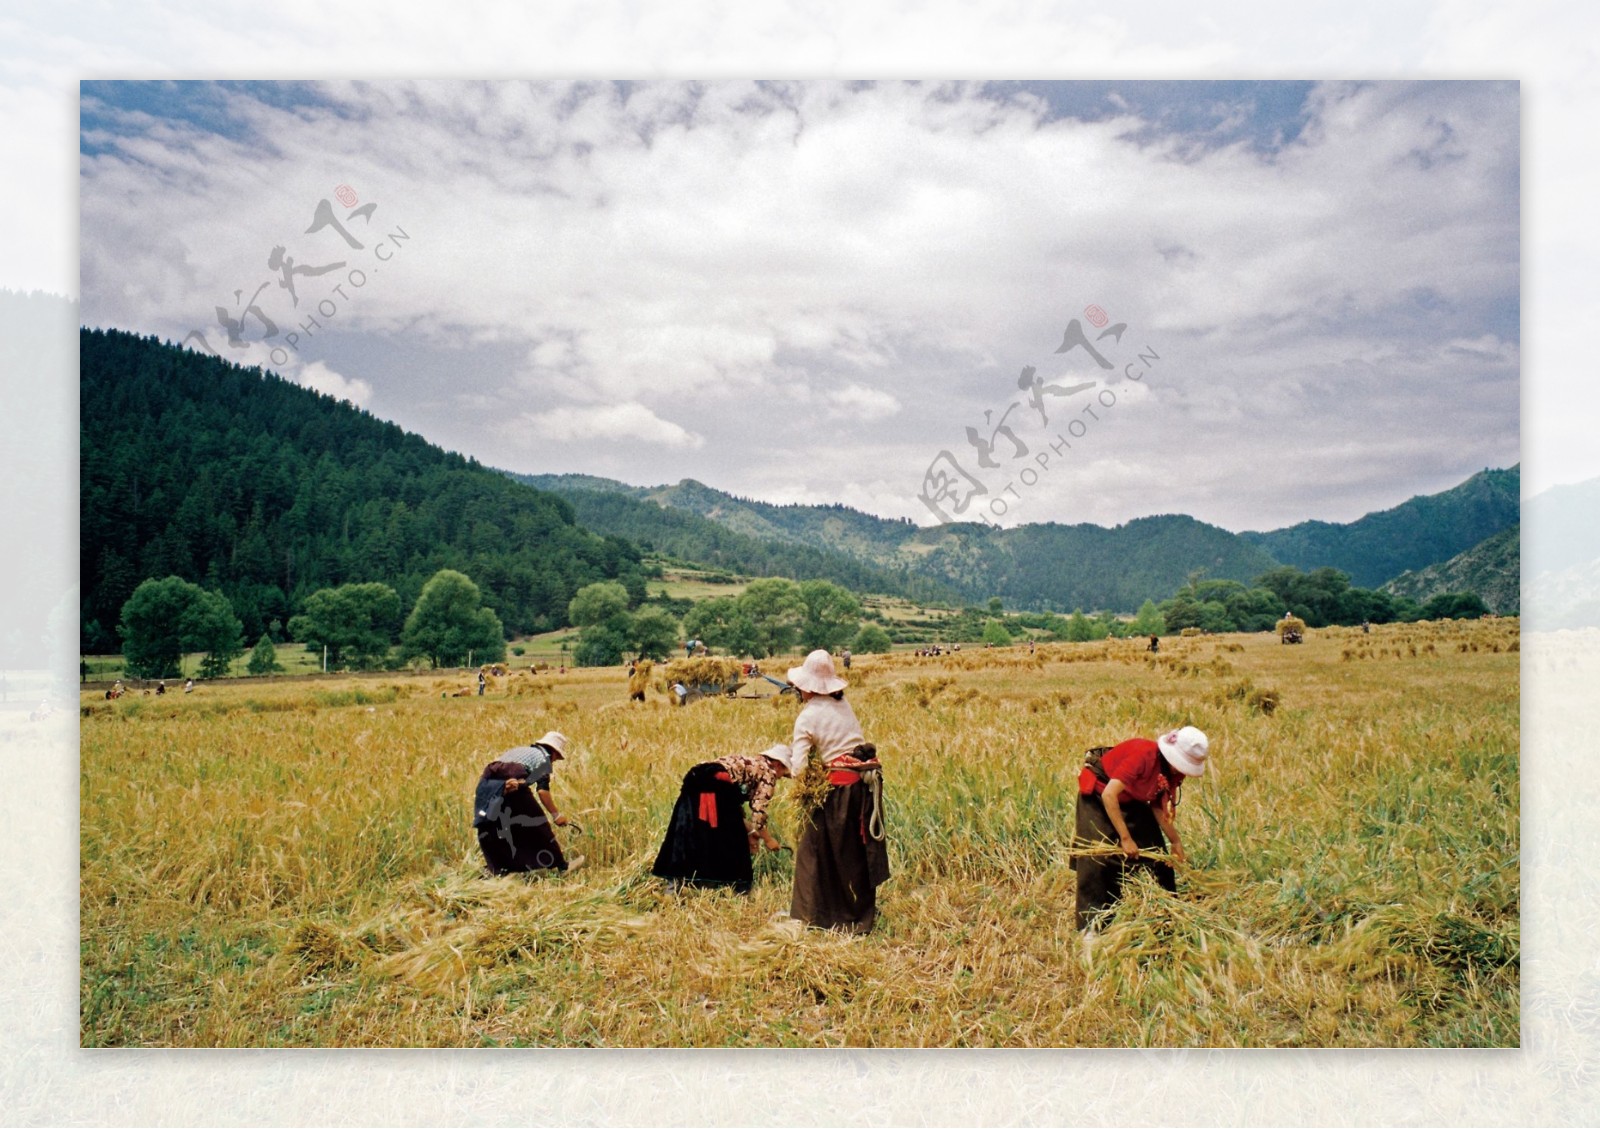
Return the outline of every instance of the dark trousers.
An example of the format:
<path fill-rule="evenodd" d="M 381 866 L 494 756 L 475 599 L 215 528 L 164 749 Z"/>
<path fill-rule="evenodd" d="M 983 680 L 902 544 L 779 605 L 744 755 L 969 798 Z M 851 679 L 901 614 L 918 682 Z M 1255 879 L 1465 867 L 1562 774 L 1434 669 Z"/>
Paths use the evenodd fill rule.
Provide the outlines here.
<path fill-rule="evenodd" d="M 1076 928 L 1083 930 L 1119 900 L 1123 881 L 1129 873 L 1141 869 L 1150 871 L 1164 890 L 1176 891 L 1175 873 L 1169 864 L 1143 858 L 1132 860 L 1121 854 L 1099 854 L 1091 856 L 1072 856 L 1071 864 L 1076 873 Z M 1100 796 L 1079 794 L 1073 846 L 1116 844 L 1120 841 Z M 1165 850 L 1167 845 L 1150 805 L 1134 801 L 1124 801 L 1120 808 L 1131 837 L 1140 850 Z"/>

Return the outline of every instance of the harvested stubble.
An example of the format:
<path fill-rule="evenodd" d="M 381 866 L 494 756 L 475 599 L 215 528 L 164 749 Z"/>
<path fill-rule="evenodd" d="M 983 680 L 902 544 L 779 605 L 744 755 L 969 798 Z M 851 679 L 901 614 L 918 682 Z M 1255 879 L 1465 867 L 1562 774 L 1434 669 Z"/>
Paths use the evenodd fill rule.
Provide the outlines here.
<path fill-rule="evenodd" d="M 85 1046 L 862 1046 L 1332 1046 L 1515 1045 L 1519 1010 L 1517 660 L 1504 623 L 1373 629 L 1372 643 L 1419 645 L 1419 658 L 1394 664 L 1341 662 L 1350 633 L 1283 649 L 1272 634 L 1227 637 L 1230 673 L 1211 666 L 1211 641 L 1172 648 L 1189 673 L 1137 660 L 1126 641 L 1052 646 L 1037 670 L 975 650 L 958 666 L 901 655 L 873 660 L 873 686 L 848 692 L 883 761 L 891 866 L 877 931 L 854 941 L 785 923 L 793 856 L 763 852 L 749 898 L 718 890 L 671 893 L 647 874 L 685 769 L 698 761 L 787 739 L 798 704 L 786 696 L 763 708 L 717 697 L 688 710 L 630 707 L 616 669 L 570 672 L 531 697 L 507 687 L 482 698 L 440 698 L 419 678 L 388 701 L 334 706 L 326 696 L 385 684 L 353 680 L 228 688 L 148 709 L 93 709 L 82 718 L 81 1035 Z M 1188 723 L 1212 735 L 1212 765 L 1177 809 L 1189 857 L 1175 898 L 1138 879 L 1086 965 L 1072 921 L 1073 877 L 1065 862 L 1083 750 Z M 586 833 L 562 835 L 589 863 L 571 876 L 482 878 L 467 817 L 474 779 L 486 760 L 555 726 L 572 738 L 573 755 L 556 769 L 555 794 Z M 774 831 L 792 844 L 797 823 L 792 782 L 773 805 Z M 1270 717 L 1250 696 L 1282 692 Z"/>

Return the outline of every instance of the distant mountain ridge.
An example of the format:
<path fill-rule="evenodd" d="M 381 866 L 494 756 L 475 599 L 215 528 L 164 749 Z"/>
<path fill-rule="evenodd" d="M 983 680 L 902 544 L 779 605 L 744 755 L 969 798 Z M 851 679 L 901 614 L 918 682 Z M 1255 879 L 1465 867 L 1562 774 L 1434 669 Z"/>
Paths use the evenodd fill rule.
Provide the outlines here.
<path fill-rule="evenodd" d="M 1158 515 L 1111 527 L 1038 523 L 1002 530 L 972 523 L 919 527 L 910 521 L 880 518 L 842 505 L 772 504 L 739 497 L 690 479 L 646 488 L 586 475 L 515 475 L 517 479 L 571 500 L 585 524 L 598 531 L 656 541 L 640 526 L 627 533 L 579 496 L 617 495 L 655 505 L 661 513 L 689 513 L 758 543 L 794 545 L 857 559 L 910 581 L 920 577 L 973 602 L 999 595 L 1009 607 L 1065 611 L 1075 608 L 1132 611 L 1144 600 L 1168 597 L 1196 571 L 1209 578 L 1249 581 L 1283 563 L 1309 570 L 1326 566 L 1350 573 L 1356 586 L 1375 588 L 1399 574 L 1439 564 L 1518 522 L 1520 470 L 1484 470 L 1448 492 L 1420 497 L 1346 524 L 1309 521 L 1274 532 L 1236 534 L 1185 515 Z M 648 523 L 651 511 L 632 511 Z"/>
<path fill-rule="evenodd" d="M 855 590 L 900 596 L 919 601 L 946 602 L 957 598 L 953 590 L 935 580 L 915 575 L 904 563 L 855 555 L 788 536 L 759 536 L 706 516 L 693 506 L 677 507 L 661 500 L 659 492 L 585 475 L 532 476 L 506 472 L 514 480 L 561 497 L 571 505 L 579 523 L 587 528 L 625 538 L 645 549 L 686 561 L 754 576 L 784 576 L 799 580 L 827 579 Z M 711 489 L 695 482 L 677 496 L 693 496 L 695 488 L 709 494 Z"/>
<path fill-rule="evenodd" d="M 1405 572 L 1419 570 L 1450 559 L 1520 521 L 1520 464 L 1504 470 L 1485 469 L 1453 488 L 1434 495 L 1418 496 L 1387 510 L 1370 513 L 1355 522 L 1337 524 L 1310 520 L 1268 533 L 1246 532 L 1239 535 L 1264 549 L 1282 563 L 1306 569 L 1332 567 L 1348 573 L 1357 587 L 1374 588 Z"/>
<path fill-rule="evenodd" d="M 1144 599 L 1170 596 L 1196 568 L 1210 577 L 1248 581 L 1278 564 L 1270 556 L 1230 532 L 1179 514 L 1139 519 L 1111 529 L 1093 525 L 1029 524 L 1005 531 L 978 524 L 920 527 L 905 519 L 885 519 L 842 505 L 773 504 L 737 497 L 689 478 L 667 486 L 643 487 L 573 475 L 515 476 L 519 480 L 567 499 L 590 529 L 652 541 L 657 539 L 637 527 L 626 533 L 591 500 L 598 494 L 627 495 L 672 511 L 685 511 L 749 538 L 848 555 L 900 576 L 920 579 L 970 602 L 998 596 L 1010 607 L 1069 611 L 1074 608 L 1134 611 Z"/>
<path fill-rule="evenodd" d="M 1424 605 L 1433 596 L 1449 592 L 1473 592 L 1480 596 L 1494 613 L 1504 615 L 1519 615 L 1521 599 L 1520 526 L 1512 526 L 1444 562 L 1414 572 L 1409 570 L 1382 586 L 1384 590 Z"/>

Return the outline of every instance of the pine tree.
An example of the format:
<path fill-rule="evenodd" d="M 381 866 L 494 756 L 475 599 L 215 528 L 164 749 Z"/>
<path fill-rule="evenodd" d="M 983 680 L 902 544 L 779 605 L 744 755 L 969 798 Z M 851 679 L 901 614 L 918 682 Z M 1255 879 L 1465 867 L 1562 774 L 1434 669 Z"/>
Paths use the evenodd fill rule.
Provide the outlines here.
<path fill-rule="evenodd" d="M 280 672 L 285 668 L 277 661 L 276 650 L 269 635 L 263 633 L 252 651 L 248 661 L 247 670 L 250 675 L 257 676 Z"/>

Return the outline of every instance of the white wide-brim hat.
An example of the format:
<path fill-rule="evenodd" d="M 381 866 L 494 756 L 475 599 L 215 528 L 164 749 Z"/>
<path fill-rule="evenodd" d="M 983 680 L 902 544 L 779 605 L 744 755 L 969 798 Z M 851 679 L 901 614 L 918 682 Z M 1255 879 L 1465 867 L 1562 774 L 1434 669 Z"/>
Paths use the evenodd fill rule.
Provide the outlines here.
<path fill-rule="evenodd" d="M 1197 776 L 1203 773 L 1208 753 L 1208 739 L 1202 731 L 1192 725 L 1160 736 L 1157 743 L 1162 756 L 1174 767 L 1186 776 Z"/>
<path fill-rule="evenodd" d="M 796 759 L 793 750 L 789 745 L 779 743 L 764 751 L 761 755 L 784 765 L 789 771 L 791 776 L 797 773 Z"/>
<path fill-rule="evenodd" d="M 847 687 L 848 683 L 837 675 L 831 656 L 827 650 L 820 649 L 810 652 L 801 666 L 788 670 L 787 680 L 800 690 L 820 694 L 831 694 Z"/>
<path fill-rule="evenodd" d="M 550 731 L 533 744 L 543 746 L 555 753 L 558 757 L 565 758 L 568 740 L 564 734 L 556 731 Z"/>

